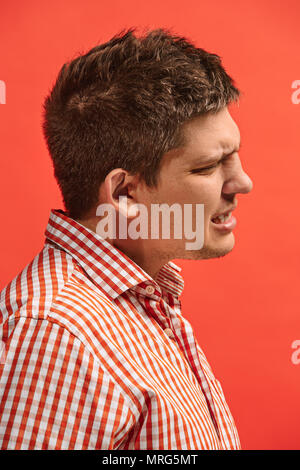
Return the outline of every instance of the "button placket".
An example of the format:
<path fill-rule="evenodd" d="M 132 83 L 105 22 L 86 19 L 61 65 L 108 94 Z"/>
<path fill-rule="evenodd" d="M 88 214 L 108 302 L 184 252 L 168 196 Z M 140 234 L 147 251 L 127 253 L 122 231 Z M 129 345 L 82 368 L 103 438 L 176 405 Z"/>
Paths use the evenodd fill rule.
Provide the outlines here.
<path fill-rule="evenodd" d="M 171 339 L 174 340 L 176 339 L 174 332 L 171 327 L 172 326 L 172 322 L 171 317 L 175 314 L 173 314 L 172 310 L 168 304 L 164 299 L 161 299 L 160 303 L 160 307 L 163 311 L 167 319 L 167 321 L 169 325 L 168 327 L 164 329 L 165 334 Z"/>

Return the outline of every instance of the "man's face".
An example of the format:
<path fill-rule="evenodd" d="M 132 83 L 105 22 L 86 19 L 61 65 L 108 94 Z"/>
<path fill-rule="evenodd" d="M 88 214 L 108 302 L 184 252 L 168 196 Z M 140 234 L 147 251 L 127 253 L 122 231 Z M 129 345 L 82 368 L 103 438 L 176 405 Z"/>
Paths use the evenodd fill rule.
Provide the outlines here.
<path fill-rule="evenodd" d="M 234 245 L 234 222 L 227 227 L 223 224 L 217 224 L 212 219 L 218 214 L 226 213 L 237 205 L 236 194 L 250 192 L 253 185 L 251 180 L 242 168 L 238 152 L 240 145 L 240 136 L 239 129 L 226 108 L 215 114 L 209 114 L 198 117 L 184 124 L 184 130 L 186 138 L 186 147 L 173 150 L 164 155 L 161 164 L 157 187 L 148 189 L 145 185 L 141 190 L 140 201 L 149 206 L 154 203 L 171 205 L 178 202 L 183 208 L 185 204 L 193 204 L 193 214 L 195 214 L 195 204 L 204 204 L 204 243 L 202 248 L 198 250 L 187 250 L 185 246 L 187 239 L 155 240 L 151 241 L 153 252 L 157 254 L 168 255 L 170 259 L 200 259 L 220 257 L 231 251 Z"/>

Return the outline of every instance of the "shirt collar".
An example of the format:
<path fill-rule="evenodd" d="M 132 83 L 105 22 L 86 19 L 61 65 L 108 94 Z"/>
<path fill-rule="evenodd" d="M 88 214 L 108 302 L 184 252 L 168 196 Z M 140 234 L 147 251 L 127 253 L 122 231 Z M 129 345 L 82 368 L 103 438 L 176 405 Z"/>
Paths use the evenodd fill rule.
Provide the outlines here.
<path fill-rule="evenodd" d="M 99 287 L 109 296 L 114 299 L 127 290 L 144 282 L 149 281 L 153 284 L 157 283 L 161 287 L 172 294 L 178 296 L 182 293 L 184 282 L 180 274 L 181 268 L 171 261 L 167 263 L 161 268 L 155 281 L 147 273 L 125 254 L 94 232 L 67 216 L 65 212 L 59 209 L 51 209 L 47 227 L 45 231 L 46 241 L 49 241 L 57 245 L 72 256 L 81 266 Z"/>

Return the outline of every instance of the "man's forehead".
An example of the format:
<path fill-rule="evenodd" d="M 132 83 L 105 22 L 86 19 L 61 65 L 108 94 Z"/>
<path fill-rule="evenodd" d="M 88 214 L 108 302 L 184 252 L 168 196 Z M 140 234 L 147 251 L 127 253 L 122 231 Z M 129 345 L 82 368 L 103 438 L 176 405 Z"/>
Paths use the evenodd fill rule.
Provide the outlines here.
<path fill-rule="evenodd" d="M 237 125 L 228 113 L 220 117 L 219 115 L 215 120 L 213 118 L 207 119 L 201 119 L 188 123 L 188 125 L 184 127 L 185 142 L 184 149 L 187 157 L 196 158 L 203 160 L 217 158 L 221 158 L 226 155 L 228 155 L 240 149 L 241 141 L 240 131 Z"/>
<path fill-rule="evenodd" d="M 227 109 L 213 115 L 209 115 L 199 116 L 183 124 L 181 131 L 184 138 L 182 146 L 178 147 L 167 152 L 164 157 L 161 166 L 172 164 L 181 168 L 190 165 L 208 163 L 219 159 L 234 152 L 239 150 L 240 146 L 240 132 L 238 126 L 232 118 Z"/>
<path fill-rule="evenodd" d="M 208 161 L 214 159 L 218 159 L 231 154 L 239 151 L 241 146 L 241 142 L 240 135 L 229 137 L 228 138 L 213 142 L 209 145 L 199 147 L 199 150 L 195 148 L 195 154 L 190 156 L 193 158 L 195 157 L 202 161 Z"/>

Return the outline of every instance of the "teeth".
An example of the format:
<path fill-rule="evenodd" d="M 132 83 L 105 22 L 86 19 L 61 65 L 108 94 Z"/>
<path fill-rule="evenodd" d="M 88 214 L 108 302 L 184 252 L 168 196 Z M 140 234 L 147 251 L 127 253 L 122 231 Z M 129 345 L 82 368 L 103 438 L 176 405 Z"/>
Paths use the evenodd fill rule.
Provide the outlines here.
<path fill-rule="evenodd" d="M 223 223 L 227 222 L 230 218 L 232 213 L 230 211 L 227 215 L 225 214 L 226 215 L 221 215 L 215 218 L 215 220 L 220 221 L 222 223 Z"/>

